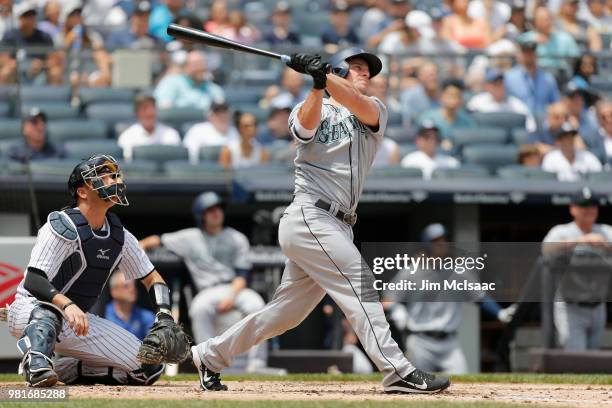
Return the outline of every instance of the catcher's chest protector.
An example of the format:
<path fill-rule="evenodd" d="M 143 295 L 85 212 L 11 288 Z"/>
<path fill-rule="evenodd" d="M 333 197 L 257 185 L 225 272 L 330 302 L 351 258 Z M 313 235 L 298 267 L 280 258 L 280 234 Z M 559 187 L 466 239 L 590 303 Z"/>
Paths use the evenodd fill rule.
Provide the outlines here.
<path fill-rule="evenodd" d="M 58 273 L 52 281 L 53 285 L 78 305 L 83 311 L 87 311 L 95 304 L 112 272 L 118 264 L 124 242 L 124 229 L 119 219 L 114 213 L 108 213 L 107 218 L 110 229 L 105 236 L 98 236 L 94 234 L 86 219 L 77 208 L 64 211 L 76 228 L 80 246 L 79 251 L 72 254 L 63 262 Z"/>

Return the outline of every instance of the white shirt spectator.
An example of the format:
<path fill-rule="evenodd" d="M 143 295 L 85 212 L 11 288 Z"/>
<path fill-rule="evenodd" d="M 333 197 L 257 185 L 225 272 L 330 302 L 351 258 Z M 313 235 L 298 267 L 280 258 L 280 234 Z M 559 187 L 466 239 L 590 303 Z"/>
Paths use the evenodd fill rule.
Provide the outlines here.
<path fill-rule="evenodd" d="M 383 138 L 382 143 L 374 159 L 373 166 L 376 167 L 393 166 L 398 163 L 393 161 L 399 159 L 399 145 L 394 140 L 387 138 Z"/>
<path fill-rule="evenodd" d="M 542 169 L 546 171 L 556 173 L 558 181 L 570 182 L 579 181 L 586 173 L 602 172 L 602 166 L 596 156 L 585 150 L 576 150 L 574 162 L 570 163 L 559 149 L 555 149 L 545 155 L 542 164 Z"/>
<path fill-rule="evenodd" d="M 255 166 L 262 164 L 263 154 L 263 149 L 259 142 L 253 140 L 252 143 L 253 149 L 249 157 L 244 156 L 241 147 L 241 142 L 238 140 L 230 142 L 227 146 L 230 151 L 231 155 L 231 166 L 233 169 L 250 167 Z"/>
<path fill-rule="evenodd" d="M 196 164 L 199 159 L 199 152 L 201 147 L 206 146 L 225 146 L 231 142 L 240 140 L 237 130 L 232 126 L 226 134 L 220 132 L 209 122 L 197 123 L 189 129 L 184 138 L 183 144 L 189 151 L 189 159 L 192 164 Z"/>
<path fill-rule="evenodd" d="M 604 143 L 606 154 L 606 155 L 608 158 L 612 158 L 612 137 L 608 136 L 605 140 Z"/>
<path fill-rule="evenodd" d="M 433 157 L 428 156 L 427 154 L 421 151 L 415 151 L 407 155 L 402 159 L 401 164 L 402 167 L 413 167 L 421 169 L 423 174 L 423 179 L 431 179 L 432 174 L 435 170 L 443 168 L 457 168 L 460 166 L 460 162 L 456 159 L 454 157 L 442 154 L 437 154 Z"/>
<path fill-rule="evenodd" d="M 511 13 L 511 9 L 509 5 L 501 1 L 494 1 L 493 4 L 491 14 L 487 16 L 487 11 L 484 4 L 484 1 L 480 0 L 474 0 L 469 2 L 468 11 L 468 15 L 473 18 L 480 18 L 488 21 L 493 29 L 497 29 L 505 25 L 509 21 Z"/>
<path fill-rule="evenodd" d="M 522 114 L 526 116 L 526 130 L 529 132 L 536 132 L 536 123 L 535 119 L 529 110 L 526 104 L 519 99 L 513 96 L 507 96 L 502 103 L 496 101 L 490 92 L 482 92 L 472 97 L 467 104 L 468 110 L 475 112 L 510 112 Z"/>
<path fill-rule="evenodd" d="M 133 149 L 135 146 L 150 145 L 180 145 L 181 141 L 178 132 L 174 129 L 161 123 L 157 123 L 154 129 L 153 133 L 148 133 L 140 123 L 135 123 L 126 129 L 118 138 L 118 144 L 123 150 L 123 156 L 126 161 L 131 161 L 133 156 Z"/>

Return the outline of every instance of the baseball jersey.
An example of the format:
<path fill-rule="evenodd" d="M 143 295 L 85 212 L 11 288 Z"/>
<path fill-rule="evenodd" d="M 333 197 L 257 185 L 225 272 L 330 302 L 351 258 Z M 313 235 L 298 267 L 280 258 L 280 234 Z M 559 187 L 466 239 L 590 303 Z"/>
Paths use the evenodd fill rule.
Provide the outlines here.
<path fill-rule="evenodd" d="M 81 259 L 85 259 L 79 239 L 69 240 L 57 234 L 48 221 L 40 229 L 27 266 L 38 269 L 45 273 L 49 281 L 53 281 L 65 261 L 76 253 L 80 255 Z M 117 269 L 123 272 L 126 280 L 139 279 L 154 271 L 154 267 L 143 250 L 138 246 L 138 241 L 127 229 L 123 228 L 124 236 L 124 242 L 115 266 L 109 273 Z M 55 287 L 60 293 L 65 294 L 74 284 L 85 268 L 84 262 L 79 270 L 75 272 L 75 278 L 71 279 L 62 287 Z M 17 290 L 17 294 L 23 296 L 32 296 L 24 287 L 25 275 Z M 110 229 L 108 218 L 107 217 L 101 231 L 107 236 Z M 95 238 L 103 238 L 106 236 L 99 236 L 94 232 Z"/>
<path fill-rule="evenodd" d="M 354 211 L 361 195 L 368 171 L 372 165 L 386 128 L 388 115 L 385 105 L 377 97 L 370 97 L 376 104 L 379 110 L 379 125 L 376 131 L 363 124 L 346 107 L 333 105 L 327 98 L 323 100 L 320 123 L 313 137 L 305 139 L 298 134 L 294 124 L 297 119 L 297 114 L 303 102 L 297 105 L 292 111 L 289 118 L 289 130 L 298 142 L 295 161 L 295 193 L 305 193 L 318 196 L 329 202 L 335 202 L 350 211 Z"/>
<path fill-rule="evenodd" d="M 226 226 L 219 234 L 211 235 L 198 228 L 183 229 L 172 233 L 161 234 L 161 243 L 168 249 L 182 257 L 196 287 L 198 291 L 216 285 L 229 282 L 235 278 L 235 269 L 250 269 L 251 265 L 248 259 L 249 249 L 249 242 L 245 235 L 232 228 Z"/>

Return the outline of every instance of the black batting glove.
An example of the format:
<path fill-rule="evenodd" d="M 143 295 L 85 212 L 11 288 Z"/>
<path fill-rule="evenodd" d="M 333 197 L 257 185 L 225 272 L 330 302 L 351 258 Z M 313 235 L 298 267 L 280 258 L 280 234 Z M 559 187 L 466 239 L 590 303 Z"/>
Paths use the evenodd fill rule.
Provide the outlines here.
<path fill-rule="evenodd" d="M 308 65 L 306 68 L 307 73 L 313 78 L 313 88 L 316 89 L 321 90 L 326 88 L 327 73 L 330 73 L 331 65 L 328 63 L 324 63 L 317 61 Z"/>
<path fill-rule="evenodd" d="M 290 55 L 291 60 L 286 64 L 291 68 L 300 73 L 304 74 L 308 73 L 306 69 L 308 65 L 317 61 L 321 61 L 321 56 L 316 54 L 295 53 Z"/>

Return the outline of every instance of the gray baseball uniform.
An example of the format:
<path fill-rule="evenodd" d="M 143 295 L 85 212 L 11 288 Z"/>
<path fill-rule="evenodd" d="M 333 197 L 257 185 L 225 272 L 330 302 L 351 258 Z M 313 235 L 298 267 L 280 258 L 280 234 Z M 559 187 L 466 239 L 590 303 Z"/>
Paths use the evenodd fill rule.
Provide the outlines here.
<path fill-rule="evenodd" d="M 557 291 L 553 310 L 555 326 L 558 334 L 559 343 L 567 350 L 576 351 L 599 348 L 606 323 L 606 304 L 602 302 L 590 302 L 583 299 L 579 302 L 572 302 L 563 295 L 563 284 Z M 574 222 L 558 225 L 552 228 L 543 240 L 544 243 L 551 243 L 565 241 L 579 238 L 585 235 Z M 605 276 L 599 276 L 605 280 L 599 281 L 592 281 L 598 277 L 591 276 L 588 282 L 580 282 L 579 278 L 574 284 L 585 289 L 585 295 L 593 294 L 601 289 L 607 290 L 609 277 Z M 612 242 L 612 226 L 601 224 L 595 224 L 592 229 L 593 233 L 602 235 L 608 242 Z M 582 245 L 577 245 L 575 250 L 580 250 Z"/>
<path fill-rule="evenodd" d="M 198 345 L 198 352 L 205 365 L 217 372 L 228 366 L 231 358 L 265 339 L 281 334 L 302 322 L 327 292 L 341 308 L 373 362 L 385 374 L 383 384 L 389 385 L 410 374 L 414 369 L 392 338 L 381 303 L 377 301 L 364 301 L 360 296 L 362 288 L 366 289 L 367 281 L 362 282 L 362 268 L 361 255 L 353 243 L 352 227 L 336 217 L 337 211 L 352 213 L 356 208 L 365 180 L 383 136 L 387 121 L 387 109 L 380 100 L 372 97 L 379 109 L 379 127 L 375 130 L 368 128 L 344 107 L 334 105 L 328 100 L 323 101 L 321 123 L 312 137 L 305 138 L 296 131 L 295 120 L 301 104 L 294 108 L 289 119 L 289 127 L 298 144 L 295 162 L 295 198 L 282 217 L 279 226 L 279 241 L 282 251 L 288 258 L 281 283 L 270 303 L 261 310 L 248 316 L 221 335 Z M 314 205 L 320 199 L 332 205 L 329 212 Z"/>
<path fill-rule="evenodd" d="M 235 270 L 251 270 L 251 264 L 248 259 L 249 249 L 249 242 L 245 235 L 231 227 L 225 227 L 221 232 L 215 235 L 211 235 L 199 228 L 190 228 L 160 235 L 163 246 L 182 257 L 189 271 L 198 293 L 193 299 L 189 308 L 193 334 L 196 342 L 202 342 L 217 334 L 218 319 L 221 317 L 217 311 L 217 306 L 221 300 L 228 298 L 232 292 L 231 282 L 236 276 Z M 250 288 L 244 288 L 235 298 L 234 304 L 236 309 L 246 316 L 263 308 L 264 302 L 260 295 Z M 261 343 L 258 347 L 254 348 L 249 352 L 247 364 L 252 368 L 266 365 L 267 355 L 267 348 L 265 343 Z"/>

